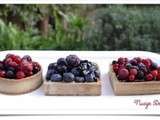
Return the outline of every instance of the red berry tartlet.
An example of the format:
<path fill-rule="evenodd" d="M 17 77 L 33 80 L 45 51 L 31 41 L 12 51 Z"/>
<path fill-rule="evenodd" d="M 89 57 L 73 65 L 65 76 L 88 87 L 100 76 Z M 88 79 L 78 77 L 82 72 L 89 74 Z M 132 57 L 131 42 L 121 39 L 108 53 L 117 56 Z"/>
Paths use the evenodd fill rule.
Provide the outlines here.
<path fill-rule="evenodd" d="M 4 60 L 0 61 L 0 91 L 1 93 L 10 94 L 20 94 L 29 92 L 36 89 L 37 88 L 42 84 L 42 72 L 41 67 L 38 62 L 32 61 L 32 58 L 28 55 L 26 55 L 21 58 L 20 56 L 12 54 L 7 54 Z"/>
<path fill-rule="evenodd" d="M 120 57 L 116 60 L 112 61 L 112 64 L 110 65 L 109 78 L 110 76 L 112 86 L 115 93 L 115 94 L 120 95 L 132 95 L 145 94 L 160 93 L 160 66 L 149 58 L 145 59 L 138 57 L 136 57 L 130 60 L 129 59 Z"/>

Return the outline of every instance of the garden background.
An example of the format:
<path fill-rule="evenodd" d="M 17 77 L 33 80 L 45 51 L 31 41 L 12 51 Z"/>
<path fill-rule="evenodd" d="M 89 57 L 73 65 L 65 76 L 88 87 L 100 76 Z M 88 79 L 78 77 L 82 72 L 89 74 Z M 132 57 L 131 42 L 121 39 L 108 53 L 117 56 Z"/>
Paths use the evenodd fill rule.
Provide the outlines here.
<path fill-rule="evenodd" d="M 35 4 L 17 5 L 5 5 L 0 5 L 0 50 L 10 50 L 14 49 L 27 50 L 86 50 L 145 50 L 149 51 L 160 52 L 160 5 L 95 5 L 46 5 Z"/>

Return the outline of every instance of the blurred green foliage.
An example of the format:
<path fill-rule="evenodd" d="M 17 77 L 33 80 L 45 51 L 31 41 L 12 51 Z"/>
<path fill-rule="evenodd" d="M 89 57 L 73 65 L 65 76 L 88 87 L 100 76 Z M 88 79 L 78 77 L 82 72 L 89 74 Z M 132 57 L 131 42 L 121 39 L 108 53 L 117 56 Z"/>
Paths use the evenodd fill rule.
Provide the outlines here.
<path fill-rule="evenodd" d="M 159 35 L 160 27 L 160 5 L 153 6 L 155 5 L 145 5 L 141 6 L 135 5 L 1 5 L 0 12 L 0 50 L 18 49 L 33 50 L 31 49 L 42 50 L 105 50 L 146 50 L 151 51 L 160 52 L 160 33 Z M 49 30 L 48 35 L 44 36 L 39 33 L 39 29 L 35 27 L 37 22 L 46 16 L 50 16 L 54 18 L 55 29 L 50 29 L 53 26 L 49 26 Z M 10 22 L 7 17 L 11 14 L 14 15 L 18 15 L 21 21 L 25 23 L 25 29 L 23 30 L 17 26 L 19 25 Z"/>

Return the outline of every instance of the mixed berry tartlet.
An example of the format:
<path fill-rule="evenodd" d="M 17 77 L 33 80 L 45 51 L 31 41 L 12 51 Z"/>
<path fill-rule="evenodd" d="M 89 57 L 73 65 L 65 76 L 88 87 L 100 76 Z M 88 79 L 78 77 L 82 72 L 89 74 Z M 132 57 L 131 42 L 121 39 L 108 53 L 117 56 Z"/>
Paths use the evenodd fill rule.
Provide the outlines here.
<path fill-rule="evenodd" d="M 101 91 L 100 76 L 100 72 L 98 68 L 97 64 L 94 63 L 87 60 L 81 60 L 78 56 L 74 55 L 70 55 L 65 58 L 60 58 L 54 63 L 50 63 L 48 67 L 48 70 L 46 75 L 46 79 L 44 82 L 44 90 L 46 95 L 100 95 Z"/>
<path fill-rule="evenodd" d="M 114 60 L 110 66 L 109 75 L 113 89 L 116 95 L 134 95 L 145 94 L 149 94 L 160 93 L 160 68 L 157 63 L 150 59 L 149 58 L 145 59 L 138 57 L 132 58 L 134 59 L 129 60 L 126 58 L 121 58 L 123 57 L 119 58 L 117 59 L 119 60 Z"/>
<path fill-rule="evenodd" d="M 41 67 L 38 62 L 32 61 L 32 58 L 28 55 L 26 55 L 21 58 L 20 56 L 12 54 L 7 54 L 4 60 L 0 61 L 0 91 L 1 93 L 10 94 L 20 94 L 30 92 L 34 90 L 39 87 L 42 83 L 42 72 Z"/>

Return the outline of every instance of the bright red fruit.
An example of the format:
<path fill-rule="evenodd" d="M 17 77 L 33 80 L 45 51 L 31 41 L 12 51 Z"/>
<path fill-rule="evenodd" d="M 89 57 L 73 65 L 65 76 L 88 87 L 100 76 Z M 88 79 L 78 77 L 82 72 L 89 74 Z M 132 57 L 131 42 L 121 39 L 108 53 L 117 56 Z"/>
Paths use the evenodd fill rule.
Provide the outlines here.
<path fill-rule="evenodd" d="M 152 77 L 157 77 L 158 73 L 158 70 L 155 70 L 151 71 L 151 74 L 154 76 Z"/>
<path fill-rule="evenodd" d="M 128 79 L 130 80 L 128 81 L 134 81 L 135 79 L 135 75 L 131 74 Z"/>
<path fill-rule="evenodd" d="M 151 81 L 153 78 L 153 76 L 150 72 L 146 77 L 147 82 L 148 81 Z"/>
<path fill-rule="evenodd" d="M 123 68 L 119 70 L 118 73 L 118 77 L 120 80 L 124 80 L 128 79 L 129 73 L 129 71 L 127 69 Z"/>
<path fill-rule="evenodd" d="M 151 64 L 151 63 L 150 59 L 142 59 L 142 63 L 146 65 L 147 68 L 150 68 Z"/>
<path fill-rule="evenodd" d="M 6 76 L 6 72 L 4 71 L 0 71 L 0 77 L 5 77 Z"/>
<path fill-rule="evenodd" d="M 16 74 L 16 78 L 19 79 L 25 78 L 25 76 L 24 72 L 20 71 L 19 70 Z"/>
<path fill-rule="evenodd" d="M 137 69 L 130 69 L 130 75 L 132 75 L 136 76 L 138 72 L 137 73 Z"/>

